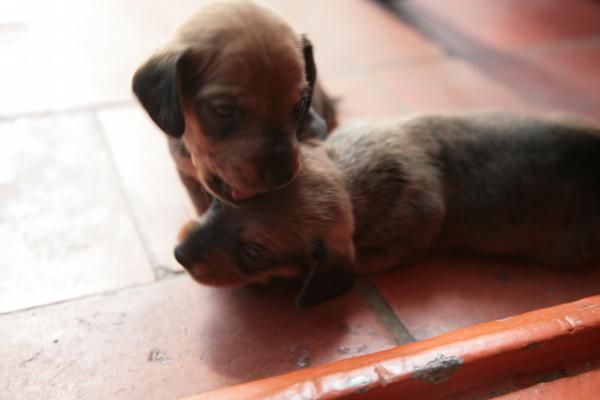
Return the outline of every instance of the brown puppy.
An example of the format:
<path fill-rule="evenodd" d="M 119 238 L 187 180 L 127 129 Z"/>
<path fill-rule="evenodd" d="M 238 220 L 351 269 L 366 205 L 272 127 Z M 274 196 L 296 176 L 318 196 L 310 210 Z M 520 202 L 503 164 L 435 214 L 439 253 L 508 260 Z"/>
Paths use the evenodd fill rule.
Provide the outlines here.
<path fill-rule="evenodd" d="M 416 261 L 427 253 L 463 250 L 493 255 L 525 257 L 547 264 L 569 266 L 584 263 L 600 256 L 600 128 L 573 118 L 542 118 L 509 114 L 480 113 L 457 115 L 427 115 L 386 122 L 356 124 L 339 129 L 324 143 L 305 144 L 302 149 L 304 169 L 292 184 L 280 190 L 259 196 L 236 208 L 215 201 L 200 220 L 187 226 L 175 251 L 176 257 L 197 281 L 212 285 L 234 285 L 266 280 L 275 276 L 294 276 L 304 278 L 305 284 L 297 300 L 300 306 L 313 305 L 350 290 L 354 273 L 373 273 Z"/>
<path fill-rule="evenodd" d="M 320 135 L 325 136 L 327 131 L 335 126 L 335 111 L 332 103 L 316 82 L 316 73 L 311 44 L 306 37 L 298 35 L 288 24 L 272 11 L 251 1 L 225 0 L 206 5 L 180 27 L 174 38 L 138 69 L 133 78 L 133 91 L 156 124 L 170 136 L 169 145 L 180 175 L 199 213 L 206 209 L 212 195 L 231 203 L 284 186 L 293 180 L 301 168 L 297 141 Z"/>

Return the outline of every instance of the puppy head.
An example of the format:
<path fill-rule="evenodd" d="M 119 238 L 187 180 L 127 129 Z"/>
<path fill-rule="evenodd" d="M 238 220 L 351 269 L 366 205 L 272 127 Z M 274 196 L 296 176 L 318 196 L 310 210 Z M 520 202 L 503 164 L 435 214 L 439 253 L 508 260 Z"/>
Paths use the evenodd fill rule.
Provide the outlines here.
<path fill-rule="evenodd" d="M 214 286 L 239 286 L 257 282 L 264 282 L 274 277 L 295 277 L 304 279 L 304 286 L 297 298 L 297 304 L 304 307 L 314 305 L 344 293 L 352 287 L 353 281 L 354 249 L 352 240 L 353 228 L 352 212 L 348 196 L 339 177 L 324 154 L 316 158 L 306 157 L 303 150 L 304 168 L 297 179 L 285 188 L 260 195 L 236 207 L 215 200 L 209 209 L 200 219 L 185 226 L 182 230 L 179 244 L 175 250 L 175 256 L 195 280 L 201 283 Z"/>
<path fill-rule="evenodd" d="M 309 112 L 316 75 L 311 43 L 297 34 L 275 13 L 250 1 L 233 0 L 213 3 L 206 6 L 181 27 L 173 41 L 143 64 L 135 74 L 133 80 L 133 91 L 156 124 L 167 134 L 177 137 L 181 136 L 191 156 L 198 178 L 212 194 L 230 203 L 281 187 L 291 182 L 301 169 L 297 139 L 310 125 L 314 116 Z"/>

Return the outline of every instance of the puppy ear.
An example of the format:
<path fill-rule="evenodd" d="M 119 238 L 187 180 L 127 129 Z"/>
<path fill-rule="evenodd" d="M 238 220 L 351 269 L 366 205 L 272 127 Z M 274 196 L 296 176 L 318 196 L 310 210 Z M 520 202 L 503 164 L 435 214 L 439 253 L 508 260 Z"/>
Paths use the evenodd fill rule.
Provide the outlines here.
<path fill-rule="evenodd" d="M 179 137 L 183 134 L 185 126 L 179 91 L 179 77 L 182 61 L 186 55 L 185 51 L 168 51 L 153 56 L 136 71 L 132 80 L 132 90 L 153 121 L 167 134 L 174 137 Z"/>
<path fill-rule="evenodd" d="M 309 273 L 304 282 L 302 289 L 296 299 L 296 305 L 299 307 L 309 307 L 314 306 L 346 293 L 353 287 L 354 279 L 353 263 L 351 255 L 344 255 L 340 253 L 330 251 L 323 240 L 315 241 Z"/>
<path fill-rule="evenodd" d="M 317 71 L 314 59 L 313 52 L 313 48 L 312 44 L 305 34 L 301 36 L 303 49 L 303 53 L 305 64 L 305 75 L 310 87 L 310 95 L 312 96 L 317 77 Z"/>
<path fill-rule="evenodd" d="M 310 119 L 309 126 L 310 131 L 314 133 L 315 137 L 321 140 L 325 140 L 327 136 L 327 124 L 325 120 L 317 113 L 315 109 L 311 106 L 309 110 L 309 115 Z"/>

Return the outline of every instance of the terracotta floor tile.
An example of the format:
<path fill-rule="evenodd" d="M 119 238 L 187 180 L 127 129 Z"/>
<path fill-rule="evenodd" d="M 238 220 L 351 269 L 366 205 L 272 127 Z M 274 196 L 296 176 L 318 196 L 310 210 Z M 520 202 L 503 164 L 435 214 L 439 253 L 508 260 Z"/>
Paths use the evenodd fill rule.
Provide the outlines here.
<path fill-rule="evenodd" d="M 578 107 L 575 111 L 599 123 L 600 123 L 600 101 L 596 102 L 594 102 L 586 105 L 582 105 Z"/>
<path fill-rule="evenodd" d="M 588 119 L 588 120 L 600 123 L 600 101 L 582 101 L 577 99 L 573 100 L 563 99 L 562 100 L 553 105 L 550 106 L 543 104 L 532 102 L 525 104 L 524 111 L 543 114 L 552 112 L 561 114 L 564 113 L 578 115 Z"/>
<path fill-rule="evenodd" d="M 184 275 L 143 287 L 124 290 L 110 296 L 95 297 L 35 310 L 0 316 L 0 346 L 3 350 L 0 366 L 0 382 L 5 398 L 34 399 L 176 399 L 224 386 L 391 347 L 393 342 L 359 294 L 355 293 L 314 309 L 306 310 L 294 309 L 291 297 L 275 292 L 266 292 L 256 289 L 213 289 L 197 285 Z"/>
<path fill-rule="evenodd" d="M 195 216 L 195 212 L 192 207 L 167 148 L 166 135 L 159 130 L 140 107 L 133 106 L 99 112 L 100 123 L 107 137 L 117 167 L 122 180 L 123 190 L 128 198 L 139 229 L 149 252 L 152 265 L 161 273 L 161 267 L 173 270 L 182 270 L 173 257 L 172 253 L 180 226 Z"/>
<path fill-rule="evenodd" d="M 377 287 L 400 319 L 411 333 L 418 339 L 429 338 L 458 328 L 522 313 L 527 311 L 557 304 L 600 293 L 600 270 L 596 266 L 576 271 L 551 270 L 537 266 L 510 262 L 458 258 L 438 259 L 433 258 L 424 263 L 395 271 L 391 273 L 373 277 Z"/>
<path fill-rule="evenodd" d="M 407 112 L 407 107 L 392 94 L 387 89 L 386 85 L 381 84 L 374 79 L 374 74 L 366 69 L 358 73 L 341 75 L 329 78 L 326 76 L 324 80 L 324 85 L 330 95 L 337 99 L 337 104 L 340 124 L 355 118 L 382 117 L 396 116 Z"/>
<path fill-rule="evenodd" d="M 583 40 L 563 45 L 555 44 L 542 48 L 519 53 L 501 52 L 492 51 L 466 57 L 462 61 L 479 75 L 514 94 L 525 102 L 546 110 L 576 107 L 581 104 L 585 104 L 600 98 L 600 87 L 595 76 L 595 71 L 600 60 L 600 46 L 597 40 Z"/>
<path fill-rule="evenodd" d="M 60 0 L 49 3 L 32 0 L 0 3 L 0 48 L 3 72 L 0 76 L 0 84 L 3 94 L 0 98 L 0 116 L 86 106 L 91 104 L 130 100 L 130 81 L 135 69 L 151 51 L 165 41 L 175 26 L 197 8 L 199 1 L 183 1 L 175 3 L 155 0 L 151 1 L 134 0 L 125 2 L 117 0 L 84 0 L 80 1 Z"/>
<path fill-rule="evenodd" d="M 404 64 L 394 67 L 382 69 L 374 73 L 375 81 L 380 85 L 386 85 L 396 99 L 414 110 L 449 110 L 453 111 L 474 108 L 520 108 L 523 103 L 521 99 L 509 89 L 488 78 L 484 73 L 462 61 L 451 59 L 439 59 Z"/>
<path fill-rule="evenodd" d="M 554 46 L 534 52 L 528 53 L 527 57 L 530 63 L 537 65 L 541 72 L 553 77 L 554 85 L 550 82 L 551 87 L 560 90 L 562 85 L 568 88 L 556 94 L 557 98 L 561 94 L 565 96 L 571 94 L 571 98 L 588 98 L 600 100 L 600 80 L 597 75 L 600 64 L 600 39 L 596 38 L 592 40 L 582 40 L 563 46 Z"/>
<path fill-rule="evenodd" d="M 5 140 L 0 149 L 0 205 L 0 242 L 3 246 L 0 268 L 2 275 L 0 282 L 0 313 L 146 282 L 153 280 L 153 275 L 119 187 L 117 177 L 96 122 L 90 115 L 86 115 L 27 119 L 0 123 L 0 136 Z"/>
<path fill-rule="evenodd" d="M 3 73 L 0 77 L 0 84 L 4 94 L 0 99 L 0 116 L 12 116 L 20 113 L 75 108 L 101 103 L 131 101 L 130 80 L 135 69 L 151 52 L 168 39 L 173 30 L 204 2 L 187 0 L 175 3 L 163 0 L 121 2 L 117 0 L 87 0 L 81 1 L 59 0 L 47 5 L 33 0 L 26 0 L 0 6 L 0 51 L 3 55 Z M 315 45 L 319 69 L 336 70 L 393 61 L 401 57 L 436 53 L 437 49 L 419 36 L 412 28 L 405 25 L 373 2 L 357 0 L 343 0 L 299 2 L 292 0 L 269 0 L 302 30 L 309 33 Z"/>
<path fill-rule="evenodd" d="M 579 38 L 600 33 L 600 4 L 594 1 L 584 0 L 573 0 L 566 4 L 561 0 L 491 0 L 487 1 L 475 0 L 451 0 L 443 2 L 431 0 L 408 1 L 398 0 L 394 2 L 401 11 L 401 16 L 410 21 L 418 30 L 451 53 L 459 53 L 471 51 L 484 51 L 489 48 L 500 48 L 504 49 L 534 45 L 551 41 Z"/>
<path fill-rule="evenodd" d="M 439 54 L 439 50 L 410 26 L 398 19 L 394 15 L 373 1 L 355 0 L 306 0 L 302 1 L 292 0 L 268 0 L 268 3 L 281 12 L 300 32 L 307 33 L 314 45 L 317 64 L 320 70 L 324 72 L 337 71 L 392 62 L 405 58 L 426 57 Z"/>
<path fill-rule="evenodd" d="M 495 398 L 495 400 L 565 400 L 569 399 L 580 400 L 594 400 L 598 399 L 600 392 L 600 369 L 594 371 L 586 372 L 572 377 L 568 377 L 553 381 L 540 383 L 531 387 L 501 396 Z"/>

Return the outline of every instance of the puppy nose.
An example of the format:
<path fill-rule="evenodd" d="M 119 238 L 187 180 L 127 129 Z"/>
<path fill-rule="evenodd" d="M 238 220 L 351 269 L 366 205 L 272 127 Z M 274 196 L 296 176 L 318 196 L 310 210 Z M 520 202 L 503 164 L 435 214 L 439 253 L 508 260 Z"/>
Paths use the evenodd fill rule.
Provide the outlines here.
<path fill-rule="evenodd" d="M 183 267 L 187 269 L 191 266 L 185 255 L 185 253 L 182 248 L 182 246 L 177 246 L 174 251 L 174 256 L 178 263 L 182 265 Z"/>
<path fill-rule="evenodd" d="M 294 176 L 294 170 L 287 168 L 275 167 L 275 168 L 268 170 L 263 173 L 263 178 L 264 182 L 267 186 L 271 188 L 275 188 L 283 185 L 290 182 Z"/>

